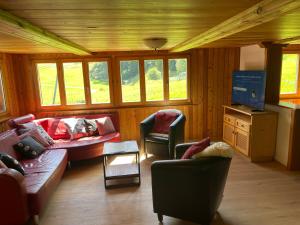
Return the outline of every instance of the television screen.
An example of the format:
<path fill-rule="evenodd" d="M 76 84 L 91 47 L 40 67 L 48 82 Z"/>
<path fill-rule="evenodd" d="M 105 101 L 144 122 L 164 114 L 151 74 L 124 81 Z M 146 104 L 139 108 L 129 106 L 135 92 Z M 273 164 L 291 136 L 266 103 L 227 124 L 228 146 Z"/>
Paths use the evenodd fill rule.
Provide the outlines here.
<path fill-rule="evenodd" d="M 255 109 L 263 111 L 264 109 L 265 94 L 266 78 L 266 71 L 234 71 L 232 78 L 232 104 L 240 104 L 255 108 Z"/>

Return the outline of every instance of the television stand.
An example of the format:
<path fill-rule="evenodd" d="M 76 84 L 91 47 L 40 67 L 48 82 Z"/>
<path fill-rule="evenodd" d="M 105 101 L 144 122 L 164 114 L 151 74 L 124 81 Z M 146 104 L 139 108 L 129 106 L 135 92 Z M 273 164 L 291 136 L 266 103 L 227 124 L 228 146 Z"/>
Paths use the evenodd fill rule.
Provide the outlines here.
<path fill-rule="evenodd" d="M 273 160 L 274 155 L 276 146 L 277 124 L 277 113 L 270 111 L 253 111 L 253 109 L 246 106 L 224 106 L 223 133 L 223 140 L 227 143 L 231 145 L 236 150 L 240 152 L 250 158 L 250 160 L 254 162 L 269 161 Z"/>

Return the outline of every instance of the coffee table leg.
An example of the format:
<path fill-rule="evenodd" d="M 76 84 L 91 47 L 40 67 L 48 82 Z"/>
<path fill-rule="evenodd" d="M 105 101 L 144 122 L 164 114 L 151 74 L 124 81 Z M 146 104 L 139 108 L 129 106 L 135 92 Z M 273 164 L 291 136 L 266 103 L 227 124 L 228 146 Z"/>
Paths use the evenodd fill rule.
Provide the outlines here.
<path fill-rule="evenodd" d="M 103 168 L 104 178 L 104 182 L 105 190 L 107 188 L 106 181 L 106 157 L 104 154 L 103 163 Z"/>
<path fill-rule="evenodd" d="M 138 161 L 137 160 L 138 166 L 139 180 L 139 186 L 141 183 L 141 177 L 140 164 L 140 155 L 138 151 L 137 155 Z"/>

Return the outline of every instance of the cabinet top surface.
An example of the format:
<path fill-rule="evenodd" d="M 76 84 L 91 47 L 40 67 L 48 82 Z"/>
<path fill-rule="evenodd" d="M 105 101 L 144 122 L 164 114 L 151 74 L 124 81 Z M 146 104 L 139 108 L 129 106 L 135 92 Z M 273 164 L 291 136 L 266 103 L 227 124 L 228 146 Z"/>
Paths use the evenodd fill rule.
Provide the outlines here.
<path fill-rule="evenodd" d="M 253 109 L 249 107 L 245 106 L 231 106 L 223 105 L 224 109 L 227 109 L 238 112 L 248 115 L 252 116 L 253 115 L 259 115 L 272 114 L 276 114 L 276 112 L 266 110 L 264 111 L 253 111 Z"/>

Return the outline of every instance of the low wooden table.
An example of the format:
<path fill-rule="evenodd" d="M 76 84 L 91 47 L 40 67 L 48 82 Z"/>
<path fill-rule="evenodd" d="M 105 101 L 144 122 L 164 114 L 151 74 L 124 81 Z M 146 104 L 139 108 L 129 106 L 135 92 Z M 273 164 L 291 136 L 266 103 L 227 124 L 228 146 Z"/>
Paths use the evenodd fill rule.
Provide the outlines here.
<path fill-rule="evenodd" d="M 103 164 L 104 178 L 104 182 L 105 188 L 120 186 L 128 185 L 128 184 L 107 185 L 107 180 L 111 180 L 129 178 L 133 178 L 138 177 L 138 182 L 133 183 L 129 183 L 129 186 L 133 184 L 140 185 L 141 181 L 140 170 L 140 158 L 138 146 L 136 141 L 124 141 L 122 142 L 108 142 L 104 143 L 103 156 Z M 125 155 L 131 155 L 135 155 L 135 163 L 127 164 L 114 165 L 110 165 L 107 163 L 108 157 L 112 156 Z"/>

